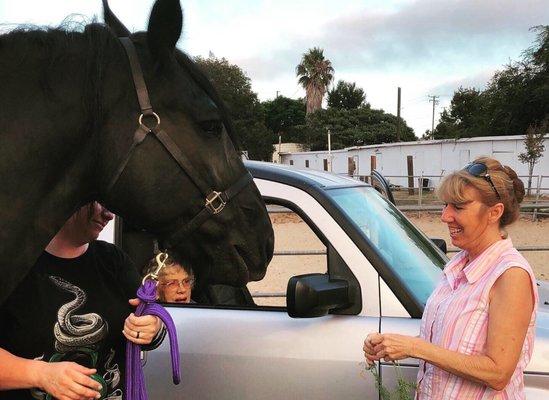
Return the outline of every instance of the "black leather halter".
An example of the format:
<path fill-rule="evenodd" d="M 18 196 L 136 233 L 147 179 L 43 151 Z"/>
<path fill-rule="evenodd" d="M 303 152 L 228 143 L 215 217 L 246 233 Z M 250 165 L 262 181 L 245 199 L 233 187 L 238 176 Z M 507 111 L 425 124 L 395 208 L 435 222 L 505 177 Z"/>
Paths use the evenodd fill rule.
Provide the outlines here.
<path fill-rule="evenodd" d="M 149 133 L 153 133 L 160 142 L 204 196 L 205 202 L 203 209 L 189 221 L 177 221 L 179 228 L 164 240 L 163 244 L 168 247 L 174 246 L 205 222 L 210 216 L 220 213 L 228 202 L 254 180 L 248 171 L 227 189 L 223 191 L 215 191 L 203 180 L 178 146 L 160 126 L 160 117 L 153 111 L 137 54 L 132 41 L 127 37 L 119 38 L 125 49 L 130 65 L 133 79 L 141 112 L 138 122 L 139 124 L 134 134 L 133 141 L 130 147 L 109 181 L 106 192 L 107 194 L 113 188 L 126 166 L 135 148 L 140 145 Z M 149 127 L 142 122 L 144 117 L 152 118 L 156 121 L 154 127 Z"/>

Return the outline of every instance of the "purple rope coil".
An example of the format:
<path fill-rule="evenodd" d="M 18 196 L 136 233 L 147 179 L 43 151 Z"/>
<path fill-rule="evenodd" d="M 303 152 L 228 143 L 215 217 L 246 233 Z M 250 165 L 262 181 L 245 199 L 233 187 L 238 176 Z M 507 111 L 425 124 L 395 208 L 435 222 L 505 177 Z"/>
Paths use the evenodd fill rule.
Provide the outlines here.
<path fill-rule="evenodd" d="M 174 384 L 179 384 L 180 380 L 180 365 L 178 345 L 176 331 L 173 320 L 168 312 L 163 307 L 156 303 L 156 282 L 148 278 L 137 292 L 137 296 L 141 301 L 134 314 L 137 316 L 148 315 L 153 315 L 159 317 L 163 322 L 167 330 L 169 337 L 173 380 Z M 127 340 L 126 347 L 126 372 L 125 381 L 126 393 L 125 400 L 147 400 L 146 386 L 140 358 L 140 346 L 133 343 Z"/>

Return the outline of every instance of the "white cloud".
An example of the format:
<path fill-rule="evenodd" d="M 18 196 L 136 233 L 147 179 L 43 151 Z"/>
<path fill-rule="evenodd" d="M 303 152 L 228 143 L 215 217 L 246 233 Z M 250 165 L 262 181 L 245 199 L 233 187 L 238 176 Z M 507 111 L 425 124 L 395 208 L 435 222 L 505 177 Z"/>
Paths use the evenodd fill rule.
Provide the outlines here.
<path fill-rule="evenodd" d="M 242 67 L 251 79 L 253 87 L 262 99 L 274 98 L 277 91 L 286 96 L 296 98 L 304 95 L 297 83 L 294 70 L 303 53 L 313 46 L 322 46 L 335 69 L 336 79 L 354 81 L 365 90 L 371 105 L 396 114 L 396 88 L 401 85 L 403 92 L 402 115 L 418 136 L 431 127 L 432 106 L 427 100 L 428 93 L 441 95 L 439 110 L 448 105 L 451 96 L 456 87 L 482 85 L 498 69 L 510 59 L 517 59 L 522 51 L 532 43 L 535 34 L 527 30 L 534 25 L 547 23 L 549 12 L 546 0 L 409 0 L 403 1 L 361 0 L 303 0 L 299 1 L 283 0 L 187 0 L 182 2 L 185 14 L 184 33 L 178 45 L 190 54 L 207 56 L 210 51 Z M 78 13 L 90 17 L 102 15 L 101 0 L 20 0 L 16 1 L 0 0 L 1 29 L 9 29 L 8 23 L 58 24 L 69 14 Z M 130 30 L 144 30 L 153 0 L 110 0 L 111 8 Z"/>

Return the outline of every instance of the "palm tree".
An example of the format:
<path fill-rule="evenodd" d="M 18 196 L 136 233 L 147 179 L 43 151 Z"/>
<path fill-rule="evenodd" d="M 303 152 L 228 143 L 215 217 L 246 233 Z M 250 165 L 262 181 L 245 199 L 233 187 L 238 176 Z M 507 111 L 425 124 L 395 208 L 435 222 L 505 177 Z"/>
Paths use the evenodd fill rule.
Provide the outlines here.
<path fill-rule="evenodd" d="M 304 53 L 300 64 L 296 66 L 296 75 L 299 77 L 298 82 L 302 85 L 306 92 L 306 113 L 309 114 L 321 108 L 323 98 L 327 90 L 328 85 L 332 82 L 334 70 L 330 60 L 325 59 L 322 49 L 315 47 Z"/>

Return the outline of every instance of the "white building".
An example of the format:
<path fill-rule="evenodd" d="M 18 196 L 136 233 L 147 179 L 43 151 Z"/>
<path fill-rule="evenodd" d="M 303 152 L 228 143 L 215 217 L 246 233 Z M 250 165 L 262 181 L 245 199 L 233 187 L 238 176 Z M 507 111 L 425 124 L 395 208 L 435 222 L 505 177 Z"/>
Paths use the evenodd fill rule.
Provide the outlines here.
<path fill-rule="evenodd" d="M 451 139 L 392 143 L 353 147 L 331 151 L 331 156 L 325 151 L 281 153 L 281 162 L 303 168 L 309 168 L 319 170 L 330 170 L 330 157 L 331 159 L 331 171 L 339 174 L 358 175 L 362 176 L 369 175 L 374 168 L 381 172 L 392 184 L 408 186 L 408 157 L 411 157 L 413 164 L 413 173 L 416 177 L 415 182 L 420 175 L 429 179 L 429 186 L 436 186 L 441 176 L 451 171 L 462 168 L 465 164 L 480 156 L 491 156 L 514 169 L 523 179 L 526 187 L 527 182 L 525 178 L 528 174 L 528 166 L 519 162 L 518 155 L 524 151 L 524 136 L 519 136 L 502 136 L 467 138 L 455 140 Z M 549 151 L 549 135 L 545 135 L 545 149 L 544 155 L 535 166 L 533 174 L 535 176 L 532 186 L 535 190 L 537 183 L 537 175 L 544 176 L 541 180 L 541 187 L 545 187 L 545 192 L 549 191 L 549 157 L 545 156 Z"/>

